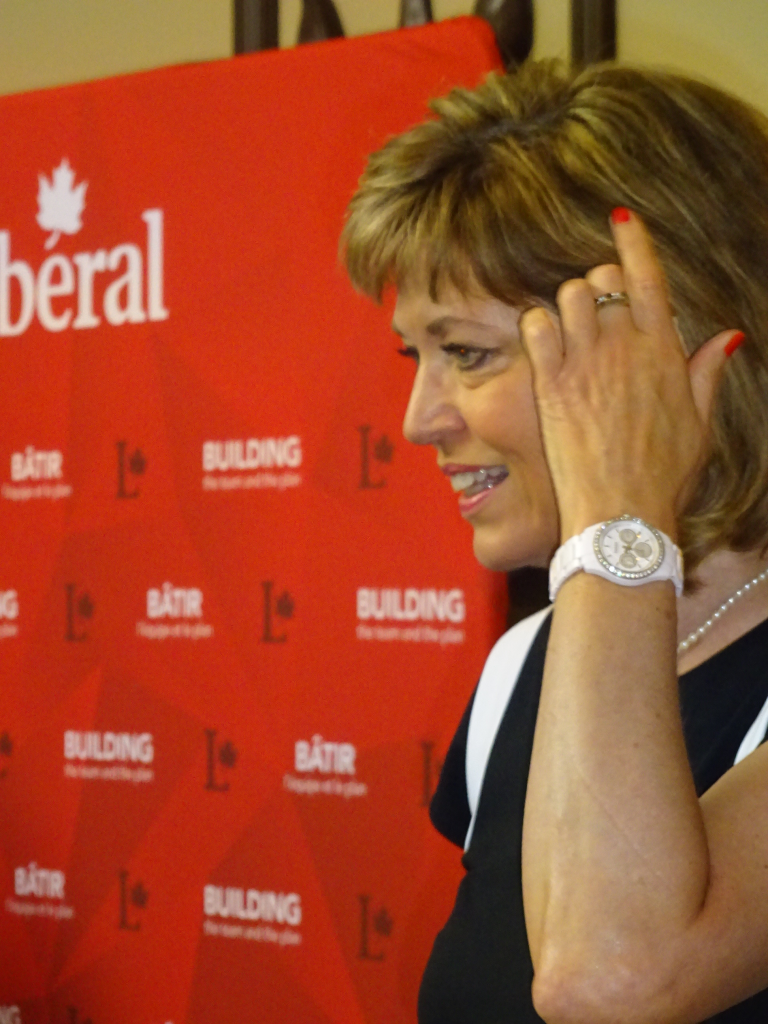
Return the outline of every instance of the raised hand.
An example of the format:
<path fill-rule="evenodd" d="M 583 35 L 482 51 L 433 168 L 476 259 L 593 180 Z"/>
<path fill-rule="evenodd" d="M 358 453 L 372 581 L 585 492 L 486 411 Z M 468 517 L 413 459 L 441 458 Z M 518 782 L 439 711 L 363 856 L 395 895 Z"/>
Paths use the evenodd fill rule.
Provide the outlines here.
<path fill-rule="evenodd" d="M 557 498 L 563 540 L 581 531 L 590 524 L 626 513 L 642 517 L 671 536 L 676 536 L 676 521 L 705 458 L 710 415 L 718 379 L 727 357 L 745 336 L 737 330 L 724 331 L 703 343 L 689 360 L 686 356 L 672 315 L 664 274 L 649 235 L 638 215 L 619 207 L 611 216 L 611 227 L 620 263 L 595 267 L 583 278 L 566 281 L 557 292 L 558 318 L 541 306 L 528 310 L 520 322 L 523 342 L 530 361 L 543 442 Z M 624 292 L 629 300 L 596 306 L 597 296 Z"/>

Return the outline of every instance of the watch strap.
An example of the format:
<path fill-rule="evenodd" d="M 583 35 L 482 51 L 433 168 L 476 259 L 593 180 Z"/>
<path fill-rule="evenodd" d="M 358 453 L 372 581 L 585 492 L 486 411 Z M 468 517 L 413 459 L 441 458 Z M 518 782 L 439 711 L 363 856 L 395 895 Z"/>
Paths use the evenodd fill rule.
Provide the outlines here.
<path fill-rule="evenodd" d="M 582 552 L 583 547 L 582 540 L 584 534 L 580 534 L 572 537 L 559 547 L 550 563 L 549 574 L 549 598 L 553 602 L 557 592 L 564 582 L 585 567 Z M 584 533 L 594 529 L 590 527 Z"/>

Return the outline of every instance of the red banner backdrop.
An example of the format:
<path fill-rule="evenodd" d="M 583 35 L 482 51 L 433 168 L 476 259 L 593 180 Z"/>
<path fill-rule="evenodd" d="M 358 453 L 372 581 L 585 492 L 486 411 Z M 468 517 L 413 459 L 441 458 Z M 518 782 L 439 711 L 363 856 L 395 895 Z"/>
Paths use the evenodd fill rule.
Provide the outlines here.
<path fill-rule="evenodd" d="M 499 61 L 486 24 L 462 19 L 435 26 L 3 99 L 0 108 L 4 153 L 0 203 L 0 665 L 0 1024 L 229 1024 L 254 1021 L 306 1024 L 414 1021 L 417 985 L 433 936 L 447 916 L 460 870 L 458 853 L 432 832 L 425 809 L 448 741 L 503 617 L 503 580 L 476 567 L 467 529 L 429 451 L 405 447 L 399 428 L 412 370 L 398 357 L 384 314 L 353 293 L 335 257 L 343 211 L 369 151 L 424 115 L 425 101 L 456 83 L 474 84 Z"/>

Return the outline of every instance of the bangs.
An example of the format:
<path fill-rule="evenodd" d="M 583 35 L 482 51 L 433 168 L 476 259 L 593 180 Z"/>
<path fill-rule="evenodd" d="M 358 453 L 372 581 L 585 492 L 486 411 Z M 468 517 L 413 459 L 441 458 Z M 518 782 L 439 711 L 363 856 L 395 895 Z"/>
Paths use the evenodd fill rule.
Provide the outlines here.
<path fill-rule="evenodd" d="M 544 160 L 533 160 L 529 151 L 512 138 L 501 136 L 488 143 L 482 155 L 461 145 L 462 159 L 444 159 L 428 170 L 412 151 L 419 139 L 417 129 L 391 142 L 373 155 L 350 204 L 341 240 L 341 254 L 353 286 L 379 303 L 388 285 L 400 289 L 415 280 L 425 283 L 433 300 L 447 284 L 464 294 L 485 293 L 518 308 L 538 299 L 553 304 L 559 285 L 571 276 L 583 276 L 591 266 L 617 259 L 607 228 L 607 204 L 583 189 L 578 203 L 565 200 L 574 183 L 564 183 L 549 154 Z M 409 166 L 409 175 L 401 175 L 398 165 L 401 161 Z M 425 137 L 432 125 L 429 121 L 420 127 Z"/>

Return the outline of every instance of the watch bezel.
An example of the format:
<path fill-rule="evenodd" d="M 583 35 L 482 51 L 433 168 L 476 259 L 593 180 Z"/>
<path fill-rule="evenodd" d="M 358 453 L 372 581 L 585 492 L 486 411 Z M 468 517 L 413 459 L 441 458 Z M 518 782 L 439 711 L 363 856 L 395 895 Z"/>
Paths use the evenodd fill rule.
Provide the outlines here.
<path fill-rule="evenodd" d="M 622 579 L 633 580 L 644 579 L 656 573 L 663 563 L 665 555 L 665 547 L 664 536 L 650 524 L 638 517 L 626 514 L 601 523 L 593 538 L 593 548 L 595 556 L 602 567 L 612 575 Z M 658 544 L 658 554 L 653 564 L 647 568 L 639 571 L 623 570 L 612 565 L 604 556 L 600 548 L 601 541 L 606 532 L 613 526 L 618 523 L 627 521 L 636 523 L 652 533 Z"/>

